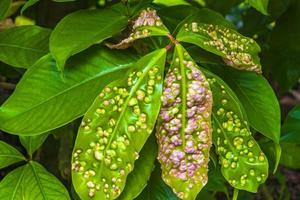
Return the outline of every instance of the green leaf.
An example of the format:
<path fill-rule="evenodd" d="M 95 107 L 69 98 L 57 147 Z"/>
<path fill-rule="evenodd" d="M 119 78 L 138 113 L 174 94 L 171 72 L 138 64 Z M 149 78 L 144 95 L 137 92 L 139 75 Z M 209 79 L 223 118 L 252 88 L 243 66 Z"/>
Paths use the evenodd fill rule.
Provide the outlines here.
<path fill-rule="evenodd" d="M 271 140 L 268 138 L 263 138 L 258 141 L 261 148 L 265 154 L 267 156 L 270 168 L 270 169 L 274 169 L 273 170 L 274 175 L 275 173 L 276 172 L 280 161 L 281 153 L 282 152 L 281 147 L 279 143 L 275 143 Z"/>
<path fill-rule="evenodd" d="M 218 67 L 210 68 L 223 79 L 232 88 L 245 109 L 249 120 L 250 125 L 256 130 L 272 140 L 276 143 L 279 143 L 280 133 L 280 110 L 279 103 L 275 94 L 272 88 L 267 81 L 262 75 L 258 75 L 252 72 L 242 72 L 232 69 L 227 69 Z"/>
<path fill-rule="evenodd" d="M 269 0 L 246 0 L 250 5 L 260 12 L 265 15 L 268 15 L 268 8 Z"/>
<path fill-rule="evenodd" d="M 161 164 L 162 172 L 162 177 L 167 184 L 172 188 L 179 198 L 191 200 L 195 199 L 197 195 L 207 182 L 207 177 L 209 157 L 209 150 L 211 146 L 211 118 L 212 97 L 208 82 L 200 70 L 196 68 L 196 65 L 187 52 L 180 44 L 177 44 L 171 66 L 165 78 L 164 90 L 162 100 L 162 106 L 159 119 L 157 126 L 157 138 L 159 146 L 159 154 L 158 158 Z"/>
<path fill-rule="evenodd" d="M 292 143 L 281 142 L 280 144 L 282 148 L 282 152 L 280 162 L 281 165 L 291 168 L 296 169 L 300 169 L 300 159 L 299 154 L 300 150 L 300 146 Z"/>
<path fill-rule="evenodd" d="M 0 21 L 5 18 L 7 14 L 9 11 L 12 1 L 10 0 L 1 0 L 0 11 Z"/>
<path fill-rule="evenodd" d="M 165 183 L 162 179 L 161 176 L 161 172 L 159 166 L 157 166 L 153 172 L 147 186 L 143 191 L 135 200 L 179 200 L 179 198 L 173 193 L 171 188 L 167 185 Z"/>
<path fill-rule="evenodd" d="M 39 200 L 37 199 L 57 200 L 55 199 L 64 200 L 69 200 L 70 198 L 68 192 L 61 182 L 54 176 L 48 172 L 47 172 L 45 168 L 36 162 L 30 161 L 29 163 L 16 169 L 11 172 L 1 181 L 0 186 L 0 200 L 25 200 L 34 199 Z"/>
<path fill-rule="evenodd" d="M 21 10 L 21 14 L 24 14 L 22 13 L 26 10 L 30 7 L 39 2 L 39 0 L 28 0 L 24 5 Z"/>
<path fill-rule="evenodd" d="M 118 9 L 123 5 L 117 4 L 110 8 L 91 10 L 82 10 L 72 13 L 61 20 L 55 28 L 52 33 L 50 39 L 50 51 L 56 60 L 58 64 L 59 69 L 63 70 L 66 61 L 69 57 L 82 51 L 94 44 L 99 43 L 115 34 L 119 32 L 126 27 L 128 18 L 122 14 Z"/>
<path fill-rule="evenodd" d="M 49 52 L 48 42 L 49 44 L 49 38 L 51 31 L 48 29 L 31 25 L 33 26 L 23 26 L 11 28 L 4 31 L 0 33 L 0 61 L 16 67 L 28 68 L 34 64 L 37 60 Z"/>
<path fill-rule="evenodd" d="M 200 10 L 195 7 L 190 6 L 186 5 L 180 5 L 178 6 L 164 7 L 158 10 L 157 11 L 162 20 L 169 29 L 173 31 L 184 19 L 192 13 L 196 12 L 200 12 L 202 10 Z"/>
<path fill-rule="evenodd" d="M 12 2 L 11 7 L 10 5 L 10 9 L 7 15 L 7 17 L 9 17 L 17 13 L 19 9 L 22 5 L 26 3 L 26 1 L 24 0 L 20 0 Z"/>
<path fill-rule="evenodd" d="M 152 172 L 155 166 L 154 163 L 157 156 L 157 146 L 154 135 L 153 135 L 149 137 L 149 138 L 141 151 L 139 159 L 135 162 L 135 166 L 133 170 L 128 176 L 126 183 L 126 185 L 123 191 L 119 197 L 116 199 L 121 200 L 131 200 L 136 198 L 143 190 L 146 186 Z"/>
<path fill-rule="evenodd" d="M 20 136 L 19 138 L 21 143 L 26 149 L 28 154 L 31 155 L 42 145 L 47 138 L 50 133 L 46 133 L 42 134 L 34 136 Z"/>
<path fill-rule="evenodd" d="M 156 13 L 156 10 L 153 10 L 149 8 L 148 9 L 141 11 L 140 15 L 134 20 L 132 30 L 128 38 L 123 39 L 122 41 L 117 44 L 111 45 L 112 44 L 107 45 L 111 48 L 121 49 L 128 48 L 129 45 L 133 42 L 138 39 L 150 37 L 155 36 L 166 36 L 170 35 L 168 30 L 163 24 L 160 18 Z"/>
<path fill-rule="evenodd" d="M 129 67 L 135 60 L 135 56 L 127 51 L 115 51 L 104 48 L 94 47 L 82 53 L 70 60 L 68 70 L 66 68 L 63 79 L 53 59 L 48 55 L 39 60 L 34 66 L 27 71 L 17 86 L 17 88 L 7 101 L 0 107 L 0 128 L 6 132 L 23 136 L 36 135 L 46 132 L 64 125 L 83 115 L 92 103 L 94 99 L 105 85 L 123 76 L 124 70 Z"/>
<path fill-rule="evenodd" d="M 231 199 L 229 197 L 229 193 L 226 180 L 224 178 L 221 173 L 220 167 L 219 166 L 215 167 L 211 167 L 211 164 L 209 167 L 208 178 L 208 182 L 203 191 L 208 190 L 206 191 L 217 192 L 222 192 L 226 195 L 227 199 Z M 198 199 L 200 199 L 198 194 L 197 200 Z M 210 164 L 212 163 L 211 161 Z M 202 190 L 200 193 L 201 194 Z"/>
<path fill-rule="evenodd" d="M 214 104 L 213 105 L 213 138 L 214 142 L 221 166 L 221 171 L 226 180 L 234 187 L 241 190 L 245 190 L 251 192 L 256 192 L 260 184 L 264 183 L 268 175 L 268 162 L 266 157 L 253 137 L 248 125 L 247 117 L 243 108 L 237 97 L 225 82 L 223 82 L 220 78 L 208 71 L 204 71 L 207 76 L 213 93 Z"/>
<path fill-rule="evenodd" d="M 160 109 L 160 98 L 162 94 L 162 84 L 166 53 L 166 49 L 160 49 L 145 56 L 136 63 L 134 68 L 123 74 L 123 78 L 106 86 L 96 99 L 93 104 L 85 115 L 78 133 L 73 153 L 72 164 L 72 180 L 76 191 L 82 199 L 114 199 L 119 196 L 125 186 L 125 182 L 128 174 L 133 170 L 134 162 L 138 157 L 139 153 L 153 129 Z"/>
<path fill-rule="evenodd" d="M 231 9 L 236 6 L 243 1 L 241 0 L 228 0 L 224 1 L 216 0 L 205 0 L 206 4 L 206 8 L 207 7 L 211 9 L 221 13 L 225 15 L 229 13 Z"/>
<path fill-rule="evenodd" d="M 284 142 L 299 144 L 300 144 L 300 105 L 298 106 L 297 106 L 290 111 L 286 120 L 282 128 L 282 134 L 281 141 Z"/>
<path fill-rule="evenodd" d="M 177 40 L 194 44 L 208 51 L 217 55 L 221 56 L 226 64 L 240 70 L 254 71 L 261 74 L 261 69 L 260 60 L 258 54 L 260 52 L 260 48 L 253 39 L 245 37 L 240 34 L 236 31 L 228 28 L 222 25 L 217 25 L 201 23 L 198 19 L 194 18 L 190 18 L 189 20 L 186 20 L 184 26 L 180 30 L 177 36 Z"/>
<path fill-rule="evenodd" d="M 185 5 L 191 5 L 191 3 L 196 3 L 203 6 L 204 4 L 205 6 L 205 1 L 203 0 L 190 0 L 192 1 L 184 0 L 154 0 L 153 3 L 167 6 Z"/>
<path fill-rule="evenodd" d="M 18 162 L 26 160 L 25 159 L 25 158 L 18 150 L 6 143 L 0 140 L 0 169 L 1 169 L 10 165 Z"/>
<path fill-rule="evenodd" d="M 272 88 L 264 77 L 256 74 L 252 72 L 242 72 L 232 69 L 224 68 L 220 68 L 218 65 L 218 68 L 213 68 L 214 71 L 224 79 L 229 86 L 233 89 L 239 100 L 242 104 L 247 114 L 250 126 L 265 136 L 271 139 L 274 143 L 274 147 L 276 150 L 276 163 L 277 163 L 274 167 L 274 171 L 276 171 L 280 158 L 280 151 L 279 140 L 280 136 L 281 116 L 280 110 L 279 103 L 275 94 Z"/>
<path fill-rule="evenodd" d="M 269 68 L 271 72 L 273 77 L 278 81 L 280 88 L 282 92 L 286 92 L 290 89 L 297 84 L 300 77 L 300 51 L 299 47 L 300 41 L 300 27 L 298 22 L 300 21 L 300 1 L 294 1 L 283 15 L 276 21 L 276 25 L 272 31 L 269 45 L 269 49 L 263 57 L 263 63 Z"/>

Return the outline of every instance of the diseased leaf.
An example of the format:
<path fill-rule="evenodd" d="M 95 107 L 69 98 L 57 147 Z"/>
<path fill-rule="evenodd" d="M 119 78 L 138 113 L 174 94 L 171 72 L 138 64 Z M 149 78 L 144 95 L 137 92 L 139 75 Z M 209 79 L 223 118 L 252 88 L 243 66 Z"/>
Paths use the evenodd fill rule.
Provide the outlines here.
<path fill-rule="evenodd" d="M 1 181 L 0 186 L 0 200 L 22 200 L 37 199 L 58 200 L 69 200 L 70 198 L 68 192 L 61 182 L 54 176 L 48 172 L 47 172 L 45 168 L 36 162 L 30 161 L 29 163 L 16 169 L 11 172 Z"/>
<path fill-rule="evenodd" d="M 50 133 L 46 133 L 42 134 L 34 136 L 19 136 L 21 144 L 26 148 L 28 154 L 31 155 L 42 145 L 47 138 Z"/>
<path fill-rule="evenodd" d="M 151 135 L 146 143 L 143 148 L 140 154 L 139 159 L 135 162 L 135 166 L 133 170 L 128 176 L 126 181 L 126 185 L 123 191 L 119 197 L 116 199 L 121 200 L 131 200 L 136 198 L 143 190 L 146 186 L 152 172 L 155 166 L 154 163 L 157 156 L 157 146 L 154 135 Z"/>
<path fill-rule="evenodd" d="M 247 0 L 248 3 L 253 7 L 260 12 L 265 15 L 268 15 L 268 8 L 269 0 Z"/>
<path fill-rule="evenodd" d="M 120 43 L 112 45 L 111 44 L 107 45 L 111 48 L 122 49 L 128 48 L 130 44 L 134 41 L 138 39 L 154 36 L 165 36 L 169 35 L 169 32 L 167 28 L 163 25 L 161 20 L 159 16 L 156 14 L 156 10 L 153 10 L 149 8 L 147 10 L 143 10 L 140 14 L 138 18 L 133 22 L 133 25 L 132 30 L 128 38 L 122 40 Z"/>
<path fill-rule="evenodd" d="M 234 30 L 228 28 L 221 25 L 217 25 L 209 24 L 198 23 L 196 20 L 186 22 L 179 32 L 177 36 L 177 40 L 194 44 L 210 52 L 221 56 L 226 64 L 240 70 L 254 71 L 261 74 L 261 67 L 260 60 L 258 54 L 260 52 L 260 48 L 253 39 L 245 37 L 240 34 Z"/>
<path fill-rule="evenodd" d="M 243 72 L 228 68 L 224 68 L 217 66 L 210 69 L 215 72 L 233 89 L 239 100 L 242 104 L 246 112 L 249 121 L 249 125 L 259 132 L 273 141 L 278 153 L 276 157 L 276 163 L 278 163 L 280 158 L 280 148 L 279 144 L 280 132 L 280 114 L 280 109 L 278 101 L 276 96 L 272 88 L 264 77 L 256 74 L 252 72 Z M 274 169 L 278 168 L 276 165 Z"/>
<path fill-rule="evenodd" d="M 11 5 L 12 1 L 10 0 L 1 0 L 0 9 L 0 20 L 4 19 L 9 11 L 9 9 Z"/>
<path fill-rule="evenodd" d="M 299 144 L 300 144 L 300 105 L 298 106 L 297 106 L 290 111 L 286 120 L 282 128 L 282 134 L 281 141 L 284 142 Z"/>
<path fill-rule="evenodd" d="M 222 81 L 219 77 L 205 70 L 205 73 L 208 78 L 213 94 L 214 103 L 213 106 L 213 138 L 214 142 L 221 166 L 221 171 L 226 180 L 235 188 L 252 192 L 256 192 L 260 184 L 264 183 L 268 175 L 268 162 L 266 157 L 255 140 L 251 135 L 246 115 L 241 104 L 236 96 L 226 83 Z"/>
<path fill-rule="evenodd" d="M 14 163 L 15 163 L 26 160 L 25 159 L 25 157 L 16 149 L 10 145 L 0 140 L 0 169 L 1 169 L 10 165 Z"/>
<path fill-rule="evenodd" d="M 6 30 L 0 33 L 0 61 L 6 63 L 15 67 L 28 68 L 32 66 L 37 60 L 49 52 L 49 48 L 48 44 L 49 42 L 49 38 L 51 31 L 48 29 L 37 26 L 32 25 L 30 26 L 26 26 L 14 27 Z"/>
<path fill-rule="evenodd" d="M 136 63 L 134 68 L 130 69 L 127 73 L 123 74 L 123 78 L 106 86 L 96 99 L 94 103 L 85 115 L 78 133 L 72 159 L 72 174 L 73 184 L 76 191 L 83 200 L 92 198 L 99 199 L 115 199 L 120 195 L 125 186 L 127 176 L 133 169 L 135 160 L 139 158 L 139 153 L 153 129 L 160 109 L 160 98 L 162 94 L 162 80 L 164 69 L 166 54 L 166 49 L 160 49 L 145 56 Z"/>
<path fill-rule="evenodd" d="M 117 4 L 110 8 L 91 10 L 82 10 L 74 12 L 62 19 L 57 25 L 53 31 L 50 38 L 50 51 L 56 60 L 59 68 L 61 71 L 64 67 L 65 63 L 68 58 L 86 49 L 92 45 L 98 43 L 100 43 L 104 40 L 119 32 L 126 27 L 128 18 L 118 9 L 123 5 Z"/>
<path fill-rule="evenodd" d="M 57 67 L 53 59 L 48 55 L 42 58 L 31 68 L 27 71 L 17 86 L 16 90 L 0 108 L 0 128 L 6 132 L 23 136 L 28 136 L 37 135 L 62 126 L 83 115 L 92 103 L 94 99 L 105 85 L 123 76 L 124 71 L 135 61 L 135 56 L 131 53 L 127 51 L 114 51 L 99 47 L 94 47 L 74 57 L 68 64 L 70 67 L 64 71 L 64 77 L 61 76 L 61 72 L 56 69 Z"/>
<path fill-rule="evenodd" d="M 207 177 L 209 157 L 209 152 L 211 145 L 211 118 L 212 95 L 207 80 L 200 70 L 196 68 L 196 65 L 187 52 L 180 44 L 177 44 L 171 66 L 166 76 L 164 86 L 164 90 L 162 98 L 162 106 L 157 127 L 157 136 L 159 147 L 159 154 L 158 158 L 161 164 L 162 172 L 162 177 L 167 184 L 172 188 L 179 198 L 191 200 L 195 199 L 197 195 L 207 182 Z"/>

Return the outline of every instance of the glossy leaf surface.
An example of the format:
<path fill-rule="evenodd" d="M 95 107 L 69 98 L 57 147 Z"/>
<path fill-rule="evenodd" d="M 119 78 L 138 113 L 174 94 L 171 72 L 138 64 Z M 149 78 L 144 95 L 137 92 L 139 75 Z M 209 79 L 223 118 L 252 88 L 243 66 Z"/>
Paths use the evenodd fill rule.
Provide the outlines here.
<path fill-rule="evenodd" d="M 29 200 L 33 199 L 38 200 L 69 200 L 70 198 L 68 192 L 64 186 L 56 177 L 51 174 L 42 166 L 36 162 L 30 161 L 29 163 L 14 170 L 7 175 L 0 183 L 0 200 Z"/>
<path fill-rule="evenodd" d="M 167 36 L 169 33 L 168 29 L 164 26 L 159 16 L 156 14 L 156 10 L 153 10 L 149 8 L 147 10 L 143 10 L 138 17 L 133 23 L 132 31 L 131 32 L 128 38 L 124 39 L 119 43 L 114 45 L 109 45 L 110 49 L 111 48 L 121 49 L 128 48 L 130 44 L 134 41 L 138 39 L 154 36 Z"/>
<path fill-rule="evenodd" d="M 197 195 L 207 182 L 207 177 L 209 157 L 209 152 L 211 145 L 211 117 L 212 95 L 207 81 L 205 77 L 197 67 L 195 63 L 185 49 L 179 44 L 177 44 L 171 66 L 165 78 L 164 89 L 162 100 L 162 107 L 160 113 L 159 121 L 157 127 L 157 136 L 159 147 L 159 154 L 158 158 L 161 164 L 162 172 L 162 177 L 166 183 L 170 186 L 180 199 L 195 199 Z"/>
<path fill-rule="evenodd" d="M 133 170 L 128 176 L 126 181 L 126 185 L 120 196 L 116 199 L 121 200 L 131 200 L 136 198 L 143 190 L 146 186 L 151 174 L 155 167 L 154 163 L 157 156 L 157 146 L 154 135 L 151 135 L 144 146 L 140 154 L 139 158 L 135 163 L 134 169 Z"/>
<path fill-rule="evenodd" d="M 161 49 L 146 55 L 137 62 L 127 73 L 123 74 L 123 78 L 106 86 L 96 99 L 84 117 L 75 144 L 72 161 L 72 172 L 73 184 L 76 191 L 82 199 L 115 199 L 120 195 L 125 185 L 127 176 L 133 169 L 135 160 L 139 158 L 139 153 L 153 129 L 155 124 L 160 107 L 160 98 L 162 94 L 162 84 L 166 53 L 166 49 Z"/>
<path fill-rule="evenodd" d="M 215 75 L 207 71 L 205 71 L 206 76 L 209 77 L 209 81 L 213 94 L 214 103 L 213 106 L 213 124 L 214 130 L 213 135 L 214 142 L 221 166 L 221 171 L 226 180 L 234 187 L 241 190 L 246 190 L 250 192 L 257 192 L 258 187 L 265 181 L 268 175 L 268 162 L 266 157 L 253 137 L 249 127 L 246 114 L 237 97 L 225 82 Z"/>
<path fill-rule="evenodd" d="M 184 25 L 180 30 L 177 36 L 177 40 L 194 44 L 210 52 L 221 56 L 226 64 L 235 68 L 242 70 L 254 71 L 261 74 L 261 69 L 260 60 L 257 54 L 260 52 L 260 48 L 253 39 L 245 37 L 240 34 L 234 30 L 221 25 L 207 24 L 198 22 L 197 18 L 192 18 L 186 21 Z"/>
<path fill-rule="evenodd" d="M 31 25 L 33 26 L 23 26 L 11 28 L 4 31 L 0 33 L 0 60 L 5 63 L 6 63 L 15 67 L 28 68 L 32 66 L 37 60 L 49 52 L 49 37 L 52 32 L 48 29 Z"/>
<path fill-rule="evenodd" d="M 82 51 L 94 44 L 99 43 L 115 34 L 119 32 L 126 27 L 127 23 L 127 17 L 122 14 L 119 9 L 122 5 L 118 4 L 110 8 L 90 10 L 82 10 L 72 13 L 61 20 L 57 25 L 53 31 L 50 38 L 50 51 L 56 60 L 61 71 L 64 67 L 66 61 L 69 57 Z"/>
<path fill-rule="evenodd" d="M 15 91 L 9 98 L 0 108 L 0 128 L 5 131 L 13 134 L 17 134 L 22 136 L 37 135 L 64 125 L 83 115 L 92 103 L 94 99 L 105 85 L 123 76 L 124 71 L 136 60 L 134 55 L 126 51 L 122 52 L 118 52 L 104 48 L 96 47 L 88 50 L 82 53 L 70 60 L 69 67 L 64 73 L 64 78 L 62 78 L 61 73 L 57 68 L 54 60 L 48 55 L 39 60 L 34 66 L 27 71 L 19 83 Z"/>
<path fill-rule="evenodd" d="M 250 126 L 265 136 L 271 139 L 275 143 L 274 146 L 276 149 L 276 164 L 280 159 L 280 147 L 279 143 L 280 133 L 280 126 L 281 116 L 279 104 L 276 96 L 272 88 L 264 77 L 256 74 L 252 72 L 242 72 L 237 70 L 216 66 L 210 69 L 221 77 L 234 91 L 245 110 L 249 121 L 248 121 Z M 277 167 L 277 164 L 274 167 L 274 171 Z"/>
<path fill-rule="evenodd" d="M 1 169 L 10 165 L 14 163 L 15 163 L 26 160 L 25 159 L 25 157 L 16 149 L 10 145 L 2 141 L 0 141 L 0 169 Z"/>

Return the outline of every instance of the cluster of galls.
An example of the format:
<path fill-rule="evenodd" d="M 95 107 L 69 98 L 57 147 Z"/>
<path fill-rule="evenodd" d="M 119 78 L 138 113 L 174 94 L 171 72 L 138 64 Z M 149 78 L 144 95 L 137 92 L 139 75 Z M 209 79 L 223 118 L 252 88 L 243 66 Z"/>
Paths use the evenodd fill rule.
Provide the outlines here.
<path fill-rule="evenodd" d="M 113 45 L 109 45 L 110 48 L 123 49 L 128 48 L 129 45 L 134 41 L 138 39 L 145 38 L 151 35 L 151 27 L 160 27 L 164 26 L 160 18 L 156 13 L 156 10 L 153 10 L 149 8 L 147 10 L 143 10 L 139 16 L 133 23 L 133 28 L 129 36 L 121 41 L 120 43 Z"/>
<path fill-rule="evenodd" d="M 184 25 L 186 31 L 191 31 L 195 33 L 199 33 L 205 35 L 208 39 L 202 43 L 209 48 L 213 48 L 219 52 L 224 56 L 224 61 L 229 65 L 238 69 L 252 71 L 259 73 L 261 73 L 261 67 L 259 63 L 259 60 L 257 56 L 252 56 L 249 52 L 256 54 L 260 51 L 259 47 L 255 43 L 253 39 L 245 37 L 241 35 L 236 32 L 225 27 L 219 25 L 205 24 L 199 24 L 196 22 L 192 22 L 192 23 Z"/>
<path fill-rule="evenodd" d="M 218 98 L 214 98 L 216 106 L 216 117 L 219 122 L 216 125 L 216 133 L 217 145 L 216 150 L 220 157 L 219 161 L 222 167 L 222 170 L 226 170 L 231 172 L 224 174 L 232 186 L 237 187 L 246 188 L 247 184 L 253 184 L 258 185 L 263 182 L 266 178 L 268 166 L 266 158 L 264 154 L 260 149 L 258 145 L 252 137 L 246 121 L 241 120 L 239 116 L 234 112 L 230 110 L 230 95 L 225 90 L 224 85 L 218 85 L 215 87 L 219 87 L 219 91 Z M 211 85 L 213 84 L 217 84 L 215 79 L 208 79 Z"/>
<path fill-rule="evenodd" d="M 178 57 L 174 60 L 170 70 L 167 74 L 165 79 L 161 110 L 159 118 L 160 118 L 157 128 L 157 135 L 159 146 L 159 154 L 158 158 L 162 166 L 163 178 L 174 190 L 175 193 L 181 198 L 187 198 L 187 195 L 190 195 L 190 190 L 199 190 L 207 183 L 207 174 L 209 158 L 209 150 L 211 146 L 211 133 L 210 118 L 212 103 L 212 96 L 209 85 L 201 71 L 197 69 L 194 62 L 190 58 L 186 52 L 183 62 Z M 179 188 L 172 184 L 175 178 L 179 184 L 184 183 L 186 187 Z"/>
<path fill-rule="evenodd" d="M 80 129 L 82 136 L 82 144 L 85 140 L 90 141 L 86 150 L 78 149 L 74 150 L 73 157 L 72 170 L 82 176 L 88 190 L 88 194 L 91 198 L 97 196 L 98 191 L 103 190 L 104 196 L 98 196 L 104 199 L 113 199 L 119 196 L 125 184 L 126 176 L 132 171 L 134 162 L 138 158 L 140 149 L 143 147 L 142 140 L 146 140 L 149 135 L 152 131 L 154 124 L 148 120 L 146 111 L 151 108 L 153 96 L 152 96 L 156 89 L 156 83 L 162 79 L 161 75 L 158 67 L 153 67 L 146 72 L 140 71 L 134 71 L 129 73 L 122 81 L 112 84 L 103 89 L 96 101 L 96 106 L 89 110 L 86 116 L 82 122 Z M 136 141 L 139 140 L 140 145 L 130 141 L 132 140 Z M 117 86 L 122 84 L 122 88 Z"/>

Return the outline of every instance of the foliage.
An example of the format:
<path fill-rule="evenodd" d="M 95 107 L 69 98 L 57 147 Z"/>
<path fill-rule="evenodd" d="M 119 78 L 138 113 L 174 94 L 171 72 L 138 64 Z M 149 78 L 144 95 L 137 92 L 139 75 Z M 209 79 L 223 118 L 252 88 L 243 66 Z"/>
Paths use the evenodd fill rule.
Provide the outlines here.
<path fill-rule="evenodd" d="M 139 199 L 157 200 L 162 199 L 216 199 L 218 193 L 229 199 L 231 187 L 234 191 L 233 198 L 238 198 L 238 191 L 242 190 L 240 198 L 245 194 L 259 192 L 271 172 L 275 173 L 279 164 L 296 169 L 300 168 L 297 156 L 299 148 L 299 106 L 291 110 L 281 130 L 281 116 L 279 104 L 273 88 L 274 80 L 278 85 L 280 95 L 295 85 L 299 78 L 298 46 L 292 43 L 299 43 L 299 27 L 298 23 L 300 3 L 292 0 L 230 0 L 225 2 L 214 0 L 139 1 L 135 0 L 113 1 L 34 0 L 22 1 L 4 0 L 0 7 L 0 83 L 7 78 L 17 85 L 3 85 L 13 87 L 13 93 L 0 98 L 0 129 L 10 140 L 0 140 L 0 168 L 6 170 L 5 176 L 0 183 L 0 199 L 93 199 L 97 200 L 110 199 L 126 200 Z M 35 8 L 44 8 L 49 5 L 61 9 L 73 5 L 72 9 L 62 13 L 52 28 Z M 277 173 L 277 178 L 283 185 L 286 181 Z M 262 22 L 258 27 L 252 19 Z M 292 27 L 289 33 L 286 27 Z"/>

